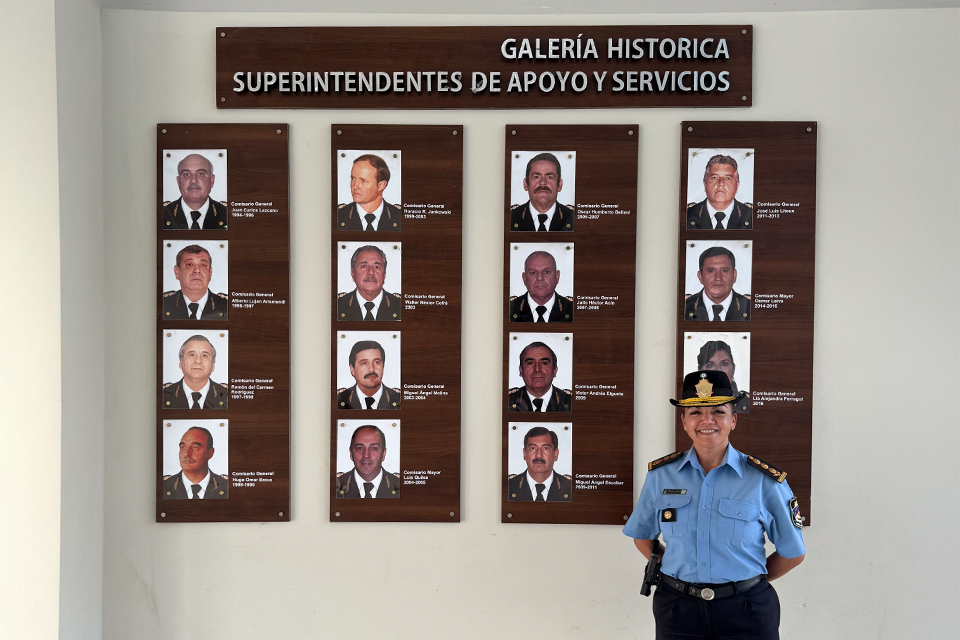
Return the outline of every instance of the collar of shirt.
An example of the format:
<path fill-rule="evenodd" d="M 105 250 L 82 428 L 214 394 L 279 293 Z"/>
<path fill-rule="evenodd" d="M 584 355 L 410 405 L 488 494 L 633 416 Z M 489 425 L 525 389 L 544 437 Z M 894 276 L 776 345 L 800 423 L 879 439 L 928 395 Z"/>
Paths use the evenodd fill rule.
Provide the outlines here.
<path fill-rule="evenodd" d="M 537 413 L 537 410 L 533 404 L 533 400 L 538 398 L 543 400 L 542 406 L 539 412 L 546 412 L 546 408 L 549 403 L 551 393 L 553 390 L 552 386 L 543 396 L 534 396 L 525 386 L 524 391 L 531 400 L 531 406 L 533 411 Z"/>
<path fill-rule="evenodd" d="M 714 321 L 714 313 L 713 306 L 715 303 L 709 298 L 704 290 L 701 291 L 701 296 L 710 321 Z M 724 301 L 720 303 L 722 307 L 721 314 L 721 319 L 725 318 L 733 297 L 733 291 L 732 289 Z"/>
<path fill-rule="evenodd" d="M 722 210 L 718 210 L 713 207 L 708 200 L 706 202 L 712 228 L 716 228 L 716 222 L 715 214 L 721 211 L 726 214 L 722 222 L 725 230 L 735 204 L 733 200 L 728 207 Z"/>
<path fill-rule="evenodd" d="M 741 461 L 741 455 L 728 443 L 721 466 L 730 466 L 741 478 L 743 475 Z M 679 464 L 679 469 L 688 464 L 698 470 L 705 476 L 707 475 L 702 467 L 696 454 L 695 447 L 692 446 L 684 455 L 682 460 Z"/>
<path fill-rule="evenodd" d="M 364 486 L 364 483 L 369 481 L 362 479 L 355 467 L 354 472 L 354 479 L 360 492 L 360 498 L 366 498 L 366 490 Z M 376 493 L 379 487 L 379 485 L 382 481 L 384 472 L 381 467 L 381 473 L 375 479 L 371 481 L 373 484 L 373 488 L 372 493 L 374 498 L 376 498 Z"/>
<path fill-rule="evenodd" d="M 368 302 L 373 302 L 374 306 L 370 311 L 375 319 L 383 299 L 383 289 L 381 288 L 380 292 L 373 300 L 369 301 L 364 298 L 360 295 L 359 290 L 356 290 L 355 298 L 360 306 L 361 314 L 366 315 L 366 309 L 364 305 Z"/>
<path fill-rule="evenodd" d="M 191 212 L 195 210 L 201 214 L 197 222 L 201 229 L 202 229 L 205 218 L 210 206 L 210 198 L 209 195 L 202 206 L 197 209 L 191 209 L 181 197 L 181 203 L 188 226 L 192 226 L 192 219 Z"/>
<path fill-rule="evenodd" d="M 190 304 L 194 302 L 198 303 L 197 315 L 197 319 L 201 319 L 202 313 L 205 307 L 207 301 L 209 297 L 209 289 L 207 289 L 204 294 L 199 300 L 195 301 L 190 300 L 188 296 L 184 292 L 183 296 L 186 304 Z"/>
<path fill-rule="evenodd" d="M 193 400 L 192 393 L 195 391 L 189 387 L 184 379 L 182 382 L 182 387 L 188 402 L 188 408 L 192 407 Z M 201 409 L 203 406 L 211 385 L 210 379 L 208 378 L 206 383 L 203 388 L 198 391 L 201 395 L 199 402 Z"/>
<path fill-rule="evenodd" d="M 365 226 L 362 228 L 366 229 L 366 220 L 365 216 L 368 214 L 373 214 L 376 218 L 370 223 L 375 231 L 378 227 L 379 221 L 383 212 L 384 204 L 382 197 L 379 205 L 374 211 L 366 211 L 364 207 L 358 203 L 356 204 L 361 223 Z"/>
<path fill-rule="evenodd" d="M 362 409 L 367 409 L 365 398 L 370 397 L 374 399 L 372 406 L 372 408 L 376 408 L 380 401 L 381 397 L 383 393 L 383 385 L 381 381 L 381 384 L 378 388 L 376 392 L 372 396 L 368 396 L 360 390 L 359 385 L 357 388 L 357 392 L 360 403 Z"/>
<path fill-rule="evenodd" d="M 206 476 L 198 483 L 192 483 L 186 476 L 184 472 L 181 472 L 181 477 L 189 500 L 194 498 L 192 484 L 196 484 L 200 485 L 199 498 L 201 499 L 205 496 L 205 492 L 211 477 L 211 473 L 208 468 Z"/>
<path fill-rule="evenodd" d="M 539 227 L 539 220 L 538 216 L 544 213 L 548 216 L 544 222 L 545 229 L 549 230 L 551 223 L 556 211 L 556 202 L 551 206 L 549 210 L 545 212 L 541 212 L 534 208 L 532 201 L 528 201 L 528 210 L 533 217 L 535 229 Z"/>
<path fill-rule="evenodd" d="M 556 294 L 554 294 L 547 303 L 543 305 L 546 309 L 543 315 L 544 322 L 549 322 L 549 317 L 556 302 Z M 529 305 L 534 317 L 534 323 L 539 320 L 536 309 L 539 305 L 533 300 L 528 291 L 527 297 Z"/>
<path fill-rule="evenodd" d="M 530 489 L 532 498 L 535 502 L 537 497 L 536 482 L 527 470 L 526 474 Z M 543 494 L 544 499 L 546 502 L 550 488 L 552 485 L 554 477 L 554 473 L 552 470 L 550 475 L 543 483 L 545 487 Z"/>

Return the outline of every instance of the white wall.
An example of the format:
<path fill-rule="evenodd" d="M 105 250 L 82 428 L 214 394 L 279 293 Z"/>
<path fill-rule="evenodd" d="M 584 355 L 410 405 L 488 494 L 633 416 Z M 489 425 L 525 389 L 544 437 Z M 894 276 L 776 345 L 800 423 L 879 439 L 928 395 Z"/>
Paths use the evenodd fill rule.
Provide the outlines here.
<path fill-rule="evenodd" d="M 522 24 L 523 16 L 256 15 L 106 11 L 98 37 L 88 6 L 67 14 L 57 5 L 55 44 L 53 0 L 0 1 L 0 86 L 25 88 L 4 98 L 0 146 L 0 187 L 5 203 L 0 265 L 8 280 L 0 320 L 0 470 L 19 487 L 0 496 L 0 637 L 51 638 L 57 634 L 57 573 L 60 579 L 62 637 L 99 637 L 101 579 L 104 638 L 355 637 L 368 632 L 381 638 L 518 637 L 652 638 L 649 601 L 638 596 L 640 558 L 617 528 L 499 524 L 500 362 L 489 358 L 488 344 L 500 345 L 500 327 L 483 322 L 486 300 L 500 300 L 498 280 L 483 277 L 491 256 L 501 256 L 502 129 L 505 123 L 641 123 L 637 328 L 637 491 L 645 461 L 672 450 L 675 281 L 659 275 L 676 263 L 675 187 L 679 178 L 679 122 L 685 119 L 818 120 L 820 141 L 813 508 L 817 525 L 807 530 L 808 561 L 777 584 L 784 607 L 783 638 L 951 637 L 956 627 L 957 514 L 949 491 L 957 468 L 951 449 L 957 445 L 958 269 L 960 154 L 960 58 L 957 10 L 589 17 L 556 16 L 554 23 L 753 23 L 755 27 L 755 106 L 747 110 L 685 110 L 434 112 L 217 111 L 214 102 L 214 27 L 225 25 Z M 293 373 L 293 522 L 288 524 L 154 525 L 155 123 L 278 121 L 291 123 Z M 328 400 L 328 371 L 329 227 L 323 212 L 328 201 L 330 123 L 465 123 L 464 334 L 463 523 L 456 525 L 327 523 Z M 63 308 L 64 451 L 61 523 L 59 366 L 60 301 Z M 100 78 L 95 62 L 99 36 L 102 40 L 102 104 L 95 98 Z M 356 598 L 361 591 L 376 593 L 375 615 Z M 40 459 L 48 473 L 26 485 Z M 29 299 L 31 314 L 7 312 Z M 102 508 L 103 558 L 97 556 Z M 102 180 L 103 216 L 95 187 Z M 102 108 L 102 139 L 94 121 Z"/>
<path fill-rule="evenodd" d="M 57 632 L 60 534 L 60 249 L 58 183 L 58 138 L 54 0 L 8 1 L 0 2 L 0 165 L 0 196 L 3 206 L 0 240 L 0 272 L 4 281 L 0 315 L 0 469 L 5 487 L 0 493 L 0 638 L 53 638 Z"/>

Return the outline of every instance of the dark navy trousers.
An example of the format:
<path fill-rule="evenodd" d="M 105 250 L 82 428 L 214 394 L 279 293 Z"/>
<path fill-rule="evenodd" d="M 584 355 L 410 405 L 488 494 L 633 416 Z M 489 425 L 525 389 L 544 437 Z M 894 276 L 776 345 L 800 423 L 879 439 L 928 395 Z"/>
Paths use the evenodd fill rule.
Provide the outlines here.
<path fill-rule="evenodd" d="M 653 611 L 656 622 L 656 640 L 779 640 L 780 604 L 775 590 L 765 579 L 745 592 L 710 601 L 687 595 L 662 584 L 656 588 L 653 600 Z"/>

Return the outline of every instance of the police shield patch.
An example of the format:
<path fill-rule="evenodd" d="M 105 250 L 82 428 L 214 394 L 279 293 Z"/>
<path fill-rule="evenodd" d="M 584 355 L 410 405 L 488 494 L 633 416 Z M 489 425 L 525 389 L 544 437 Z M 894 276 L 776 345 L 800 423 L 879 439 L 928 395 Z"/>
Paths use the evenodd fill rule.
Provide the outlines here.
<path fill-rule="evenodd" d="M 791 512 L 793 525 L 798 528 L 802 528 L 803 524 L 803 519 L 800 514 L 798 501 L 796 497 L 792 497 L 789 502 L 789 507 Z"/>

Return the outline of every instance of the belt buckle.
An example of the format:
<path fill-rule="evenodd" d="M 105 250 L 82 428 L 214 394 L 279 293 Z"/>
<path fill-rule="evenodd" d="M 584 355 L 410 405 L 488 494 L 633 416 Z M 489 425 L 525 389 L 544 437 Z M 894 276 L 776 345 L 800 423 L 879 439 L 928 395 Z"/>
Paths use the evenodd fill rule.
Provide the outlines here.
<path fill-rule="evenodd" d="M 714 591 L 710 588 L 703 588 L 700 592 L 700 596 L 703 600 L 710 601 L 714 599 L 715 595 Z"/>

